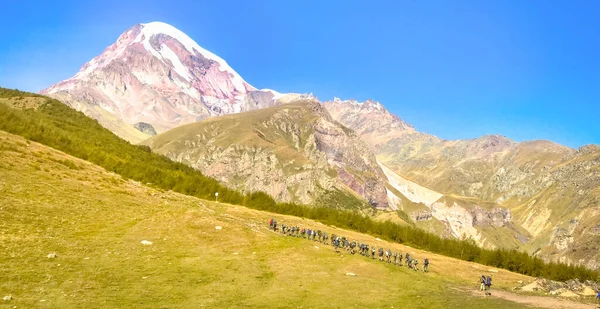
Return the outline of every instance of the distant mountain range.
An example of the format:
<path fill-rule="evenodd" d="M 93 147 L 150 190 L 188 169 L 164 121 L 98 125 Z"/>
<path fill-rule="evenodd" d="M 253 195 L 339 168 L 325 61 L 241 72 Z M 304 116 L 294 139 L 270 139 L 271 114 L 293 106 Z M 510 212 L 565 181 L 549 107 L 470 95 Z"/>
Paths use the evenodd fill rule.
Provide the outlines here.
<path fill-rule="evenodd" d="M 380 102 L 333 99 L 322 103 L 308 94 L 284 94 L 268 89 L 259 90 L 249 84 L 222 59 L 201 47 L 184 33 L 165 23 L 154 22 L 135 26 L 124 33 L 100 55 L 84 65 L 76 75 L 42 91 L 97 120 L 105 127 L 132 143 L 142 143 L 174 160 L 186 163 L 236 189 L 267 192 L 278 200 L 364 210 L 368 205 L 387 211 L 379 217 L 415 226 L 448 237 L 470 237 L 482 246 L 524 249 L 545 258 L 600 268 L 600 147 L 592 145 L 575 150 L 549 141 L 534 141 L 518 143 L 499 135 L 490 135 L 475 139 L 449 141 L 421 132 L 391 113 Z"/>

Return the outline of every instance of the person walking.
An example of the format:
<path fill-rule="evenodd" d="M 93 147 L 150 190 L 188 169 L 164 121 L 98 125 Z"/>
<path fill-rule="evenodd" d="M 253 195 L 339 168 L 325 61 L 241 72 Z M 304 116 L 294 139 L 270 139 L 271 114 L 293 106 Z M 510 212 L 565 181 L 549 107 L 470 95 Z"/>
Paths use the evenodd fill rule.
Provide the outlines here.
<path fill-rule="evenodd" d="M 491 276 L 493 275 L 491 275 L 486 278 L 485 287 L 485 294 L 489 296 L 491 295 L 491 290 L 492 280 Z"/>
<path fill-rule="evenodd" d="M 485 286 L 486 280 L 485 275 L 481 275 L 481 277 L 479 279 L 480 287 L 480 291 L 485 291 Z"/>

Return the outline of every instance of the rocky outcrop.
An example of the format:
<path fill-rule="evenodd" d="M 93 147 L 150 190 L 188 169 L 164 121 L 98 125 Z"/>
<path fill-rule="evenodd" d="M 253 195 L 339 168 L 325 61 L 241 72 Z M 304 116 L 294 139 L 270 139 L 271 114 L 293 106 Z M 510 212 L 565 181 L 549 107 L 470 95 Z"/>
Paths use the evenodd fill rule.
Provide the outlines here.
<path fill-rule="evenodd" d="M 388 207 L 384 176 L 375 159 L 366 146 L 354 132 L 334 122 L 318 101 L 306 100 L 252 112 L 208 119 L 197 123 L 176 128 L 143 142 L 157 152 L 165 155 L 174 160 L 185 163 L 234 188 L 247 192 L 264 191 L 281 201 L 310 204 L 326 192 L 334 190 L 353 191 L 373 206 L 384 209 Z"/>
<path fill-rule="evenodd" d="M 535 281 L 524 286 L 514 288 L 517 290 L 530 291 L 547 292 L 553 295 L 560 295 L 567 291 L 578 293 L 575 295 L 592 296 L 596 295 L 596 291 L 600 291 L 600 283 L 588 280 L 582 282 L 578 279 L 574 279 L 563 282 L 554 281 L 542 278 L 536 278 Z"/>
<path fill-rule="evenodd" d="M 153 136 L 157 135 L 157 133 L 151 124 L 145 123 L 143 122 L 139 122 L 134 125 L 134 128 L 142 132 L 151 136 Z"/>
<path fill-rule="evenodd" d="M 417 222 L 422 221 L 426 221 L 431 220 L 431 219 L 433 216 L 431 211 L 422 210 L 420 211 L 414 211 L 410 213 L 410 217 L 413 218 L 411 219 Z"/>
<path fill-rule="evenodd" d="M 472 210 L 473 216 L 473 225 L 476 226 L 486 227 L 488 226 L 505 227 L 507 224 L 512 222 L 512 218 L 511 211 L 508 209 L 499 207 L 495 207 L 490 211 L 486 210 L 479 206 L 477 206 Z"/>
<path fill-rule="evenodd" d="M 322 104 L 335 120 L 356 131 L 370 145 L 376 149 L 389 140 L 412 134 L 416 132 L 412 126 L 403 121 L 398 117 L 390 113 L 378 102 L 372 100 L 368 100 L 364 102 L 358 102 L 354 100 L 343 100 L 336 98 L 332 101 L 327 101 Z"/>

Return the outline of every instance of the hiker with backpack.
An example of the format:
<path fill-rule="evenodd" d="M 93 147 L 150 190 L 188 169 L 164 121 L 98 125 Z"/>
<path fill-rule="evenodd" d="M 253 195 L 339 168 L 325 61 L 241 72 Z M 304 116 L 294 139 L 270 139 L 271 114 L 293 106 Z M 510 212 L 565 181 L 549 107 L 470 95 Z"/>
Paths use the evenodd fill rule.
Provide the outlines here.
<path fill-rule="evenodd" d="M 492 283 L 492 279 L 491 277 L 492 275 L 486 277 L 485 288 L 485 294 L 489 296 L 491 295 L 491 291 L 490 291 Z"/>
<path fill-rule="evenodd" d="M 481 277 L 479 279 L 480 287 L 480 291 L 485 291 L 486 278 L 485 275 L 481 275 Z"/>
<path fill-rule="evenodd" d="M 418 263 L 419 263 L 418 259 L 415 258 L 413 261 L 414 265 L 413 266 L 414 271 L 417 272 L 418 270 Z"/>
<path fill-rule="evenodd" d="M 424 260 L 423 271 L 424 273 L 428 272 L 429 261 L 428 258 L 425 258 Z"/>

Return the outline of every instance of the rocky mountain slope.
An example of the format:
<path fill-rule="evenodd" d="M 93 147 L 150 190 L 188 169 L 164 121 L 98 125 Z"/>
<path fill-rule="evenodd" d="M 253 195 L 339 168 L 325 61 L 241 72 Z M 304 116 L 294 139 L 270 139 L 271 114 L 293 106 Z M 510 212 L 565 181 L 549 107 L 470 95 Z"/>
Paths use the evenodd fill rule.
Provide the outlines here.
<path fill-rule="evenodd" d="M 167 24 L 158 22 L 139 24 L 124 32 L 115 43 L 110 46 L 101 54 L 85 64 L 75 76 L 50 87 L 40 92 L 58 99 L 96 119 L 104 126 L 123 138 L 133 142 L 138 142 L 148 137 L 151 131 L 162 132 L 179 125 L 194 122 L 209 117 L 241 112 L 263 108 L 306 97 L 298 94 L 281 94 L 272 90 L 259 90 L 249 84 L 221 58 L 203 48 L 181 31 Z M 153 130 L 137 130 L 132 126 L 141 122 L 151 125 Z"/>
<path fill-rule="evenodd" d="M 384 209 L 388 207 L 385 176 L 367 147 L 354 132 L 336 123 L 317 100 L 305 100 L 256 111 L 207 119 L 196 123 L 178 127 L 143 142 L 157 152 L 163 154 L 176 161 L 185 163 L 230 186 L 247 192 L 264 191 L 281 201 L 290 201 L 308 204 L 316 202 L 322 197 L 335 192 L 350 199 L 359 196 L 373 206 Z M 351 206 L 338 199 L 333 206 L 347 208 Z"/>
<path fill-rule="evenodd" d="M 501 221 L 512 224 L 516 233 L 510 237 L 503 236 L 496 231 L 479 230 L 484 235 L 499 239 L 495 243 L 514 245 L 550 259 L 583 264 L 592 268 L 600 267 L 599 243 L 600 217 L 600 146 L 587 146 L 576 150 L 547 141 L 533 141 L 518 143 L 500 135 L 492 135 L 470 140 L 442 140 L 434 136 L 418 132 L 385 109 L 380 103 L 370 101 L 364 102 L 334 100 L 323 104 L 337 121 L 355 130 L 375 149 L 378 160 L 391 171 L 410 181 L 446 196 L 435 203 L 448 207 L 447 196 L 469 201 L 477 209 L 493 203 L 492 226 Z M 459 221 L 461 227 L 471 226 L 473 214 L 462 218 L 456 211 L 451 217 Z M 452 226 L 451 220 L 445 220 L 447 225 Z"/>

